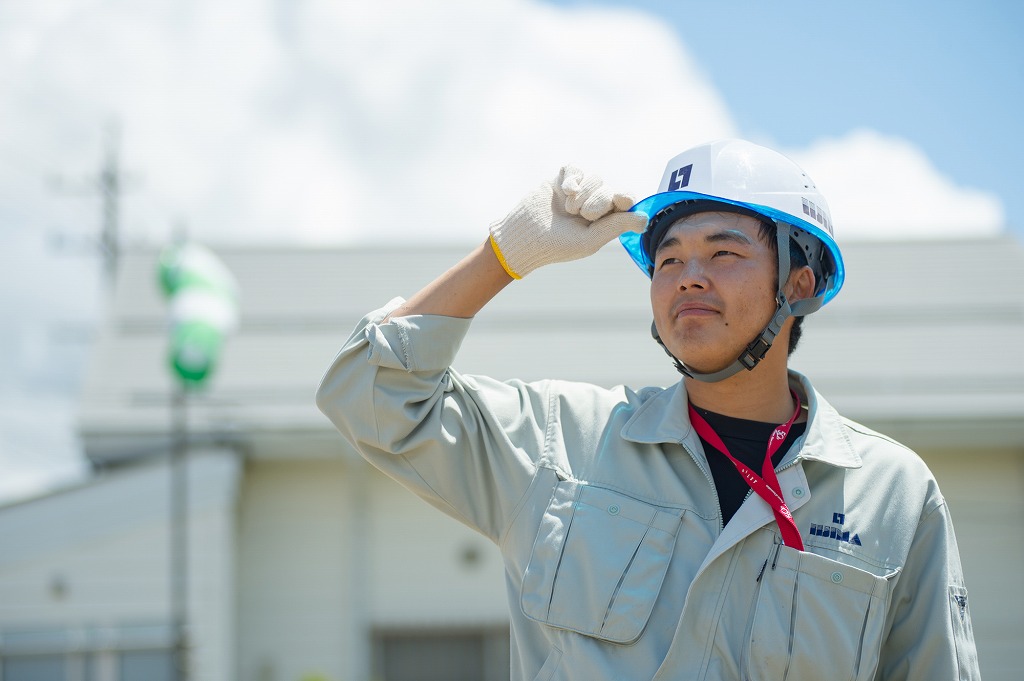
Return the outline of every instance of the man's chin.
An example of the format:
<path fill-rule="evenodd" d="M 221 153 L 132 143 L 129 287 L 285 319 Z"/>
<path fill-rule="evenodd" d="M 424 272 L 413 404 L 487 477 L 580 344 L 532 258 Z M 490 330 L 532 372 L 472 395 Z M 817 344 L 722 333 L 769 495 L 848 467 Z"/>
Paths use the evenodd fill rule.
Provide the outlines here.
<path fill-rule="evenodd" d="M 687 361 L 686 352 L 681 355 L 673 355 L 683 363 L 685 367 L 693 372 L 704 374 L 712 374 L 724 370 L 730 366 L 736 358 L 726 359 L 719 357 L 711 359 L 704 357 L 692 357 L 693 361 Z"/>
<path fill-rule="evenodd" d="M 685 367 L 694 373 L 701 374 L 713 374 L 728 368 L 732 363 L 731 361 L 724 364 L 717 365 L 703 364 L 697 364 L 697 365 L 684 362 Z"/>
<path fill-rule="evenodd" d="M 743 350 L 742 346 L 735 348 L 735 354 L 722 351 L 721 343 L 716 343 L 714 339 L 703 337 L 692 337 L 688 339 L 674 338 L 672 344 L 682 352 L 676 352 L 670 348 L 672 355 L 677 358 L 691 371 L 703 374 L 711 374 L 728 368 L 740 355 Z"/>

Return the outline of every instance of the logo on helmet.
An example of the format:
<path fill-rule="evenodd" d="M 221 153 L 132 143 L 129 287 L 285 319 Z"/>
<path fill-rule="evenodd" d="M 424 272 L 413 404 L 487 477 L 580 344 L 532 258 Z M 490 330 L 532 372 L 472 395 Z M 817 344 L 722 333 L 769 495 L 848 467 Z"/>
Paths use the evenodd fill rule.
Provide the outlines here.
<path fill-rule="evenodd" d="M 832 227 L 827 214 L 820 208 L 806 198 L 802 198 L 802 203 L 803 213 L 809 216 L 827 229 L 831 234 L 832 230 Z"/>
<path fill-rule="evenodd" d="M 688 165 L 673 171 L 671 174 L 668 191 L 676 191 L 684 187 L 688 186 L 693 166 L 693 164 Z"/>

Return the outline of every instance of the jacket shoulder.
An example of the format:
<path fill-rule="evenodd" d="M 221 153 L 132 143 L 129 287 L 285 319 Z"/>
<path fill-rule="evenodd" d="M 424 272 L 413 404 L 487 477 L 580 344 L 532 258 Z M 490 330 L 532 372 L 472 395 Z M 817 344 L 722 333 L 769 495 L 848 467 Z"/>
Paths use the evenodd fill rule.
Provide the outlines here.
<path fill-rule="evenodd" d="M 548 379 L 534 384 L 542 387 L 547 394 L 563 403 L 562 411 L 590 414 L 607 413 L 620 409 L 635 410 L 666 390 L 662 387 L 647 387 L 636 389 L 621 385 L 608 388 L 589 383 L 554 379 Z"/>
<path fill-rule="evenodd" d="M 918 500 L 922 507 L 922 513 L 926 514 L 944 502 L 934 475 L 924 459 L 914 450 L 893 438 L 846 417 L 841 417 L 842 426 L 863 464 L 862 473 L 873 479 L 876 484 L 887 484 L 889 488 L 904 494 L 915 490 L 921 495 Z M 909 497 L 918 497 L 915 493 Z"/>
<path fill-rule="evenodd" d="M 840 415 L 840 421 L 854 445 L 858 444 L 870 448 L 880 448 L 897 456 L 906 456 L 914 459 L 921 460 L 916 452 L 906 445 L 884 434 L 874 430 L 858 422 Z"/>

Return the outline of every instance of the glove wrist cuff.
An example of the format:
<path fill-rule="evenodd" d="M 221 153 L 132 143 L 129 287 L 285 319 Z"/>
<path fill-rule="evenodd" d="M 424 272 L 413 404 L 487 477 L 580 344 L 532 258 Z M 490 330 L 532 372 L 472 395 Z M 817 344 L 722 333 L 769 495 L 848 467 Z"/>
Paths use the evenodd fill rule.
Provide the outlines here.
<path fill-rule="evenodd" d="M 504 271 L 512 278 L 518 280 L 522 278 L 522 275 L 513 270 L 509 264 L 498 243 L 493 232 L 492 232 L 489 238 L 489 241 L 493 251 Z"/>

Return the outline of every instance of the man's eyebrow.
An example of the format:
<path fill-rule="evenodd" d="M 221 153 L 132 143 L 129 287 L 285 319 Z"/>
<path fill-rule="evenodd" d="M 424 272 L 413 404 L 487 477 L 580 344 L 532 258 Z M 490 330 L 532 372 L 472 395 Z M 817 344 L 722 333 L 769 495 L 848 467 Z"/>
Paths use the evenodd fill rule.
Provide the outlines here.
<path fill-rule="evenodd" d="M 723 231 L 713 232 L 705 237 L 706 243 L 732 242 L 747 245 L 752 245 L 753 241 L 750 237 L 741 231 L 737 230 L 721 230 Z M 673 236 L 665 239 L 659 244 L 655 252 L 660 252 L 662 249 L 680 245 L 679 239 Z"/>
<path fill-rule="evenodd" d="M 736 242 L 751 246 L 754 242 L 744 233 L 738 230 L 724 230 L 722 231 L 713 233 L 708 235 L 705 240 L 709 243 L 726 242 Z"/>
<path fill-rule="evenodd" d="M 676 246 L 680 244 L 678 238 L 674 237 L 668 237 L 660 242 L 656 249 L 655 254 L 665 248 Z"/>

